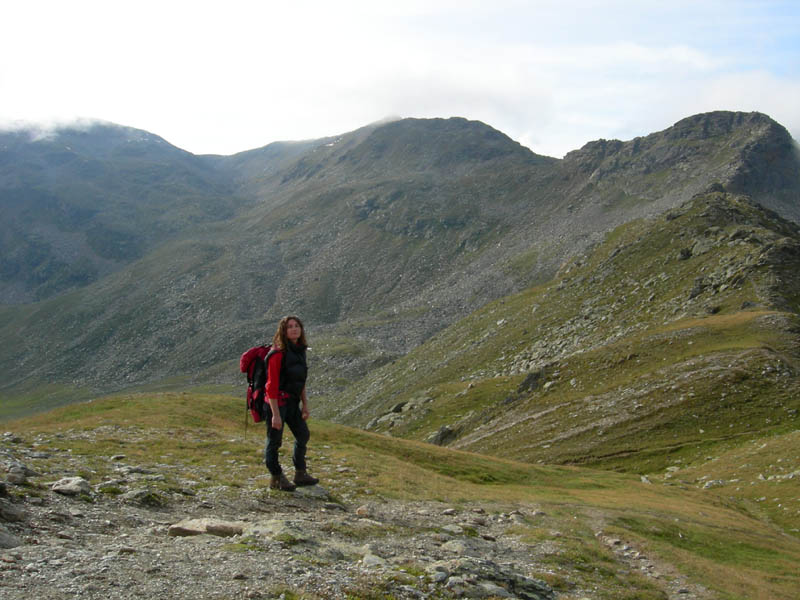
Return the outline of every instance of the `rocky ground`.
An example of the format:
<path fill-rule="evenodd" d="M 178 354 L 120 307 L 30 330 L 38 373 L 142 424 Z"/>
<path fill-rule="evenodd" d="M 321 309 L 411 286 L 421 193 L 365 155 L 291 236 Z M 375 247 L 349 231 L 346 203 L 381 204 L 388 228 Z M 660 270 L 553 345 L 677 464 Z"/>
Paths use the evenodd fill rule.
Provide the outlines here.
<path fill-rule="evenodd" d="M 173 464 L 136 465 L 123 455 L 105 456 L 113 476 L 91 483 L 79 474 L 93 471 L 68 452 L 66 457 L 55 456 L 14 435 L 0 436 L 0 469 L 6 480 L 0 484 L 0 597 L 9 600 L 35 598 L 359 598 L 513 598 L 540 600 L 610 597 L 589 583 L 572 583 L 569 590 L 556 592 L 540 578 L 555 573 L 543 557 L 560 551 L 560 536 L 556 522 L 532 505 L 512 508 L 483 504 L 450 505 L 442 502 L 404 502 L 381 498 L 351 502 L 336 497 L 320 484 L 289 493 L 268 490 L 266 476 L 256 477 L 238 487 L 200 484 L 202 472 Z M 653 560 L 624 541 L 604 535 L 599 525 L 596 536 L 616 555 L 621 570 L 642 572 L 662 592 L 652 597 L 690 599 L 710 597 L 705 590 L 689 583 L 668 565 Z M 552 528 L 550 541 L 531 543 L 513 531 L 531 524 Z M 346 471 L 346 466 L 328 466 Z"/>

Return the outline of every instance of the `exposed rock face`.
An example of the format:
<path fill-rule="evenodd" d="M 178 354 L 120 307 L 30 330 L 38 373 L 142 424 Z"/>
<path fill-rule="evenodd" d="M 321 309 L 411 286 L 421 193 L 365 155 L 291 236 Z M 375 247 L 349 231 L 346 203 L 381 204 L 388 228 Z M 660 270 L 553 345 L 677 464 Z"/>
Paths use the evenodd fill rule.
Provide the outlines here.
<path fill-rule="evenodd" d="M 429 437 L 427 441 L 434 444 L 442 446 L 442 445 L 446 445 L 457 438 L 457 432 L 451 427 L 447 425 L 443 425 L 436 433 Z"/>

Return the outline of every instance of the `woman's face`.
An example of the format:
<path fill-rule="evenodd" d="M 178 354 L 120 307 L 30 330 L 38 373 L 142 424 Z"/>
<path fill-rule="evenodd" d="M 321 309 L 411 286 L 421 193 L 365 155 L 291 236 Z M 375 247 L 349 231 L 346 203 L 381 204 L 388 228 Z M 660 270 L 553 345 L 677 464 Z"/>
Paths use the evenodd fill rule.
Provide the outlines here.
<path fill-rule="evenodd" d="M 286 334 L 289 341 L 296 343 L 300 337 L 302 333 L 302 329 L 299 323 L 295 319 L 290 319 L 287 323 L 286 330 Z"/>

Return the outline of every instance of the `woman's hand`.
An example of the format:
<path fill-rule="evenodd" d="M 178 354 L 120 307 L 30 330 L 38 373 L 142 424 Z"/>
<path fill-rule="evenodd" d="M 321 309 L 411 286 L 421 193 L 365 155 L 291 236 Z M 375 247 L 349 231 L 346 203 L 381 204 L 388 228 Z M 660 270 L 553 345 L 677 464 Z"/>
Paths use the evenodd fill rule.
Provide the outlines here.
<path fill-rule="evenodd" d="M 271 423 L 271 427 L 274 429 L 280 430 L 282 426 L 282 421 L 280 415 L 274 412 L 272 418 Z"/>
<path fill-rule="evenodd" d="M 310 418 L 310 413 L 307 406 L 303 404 L 301 411 L 301 413 L 303 420 L 308 420 L 309 416 Z"/>

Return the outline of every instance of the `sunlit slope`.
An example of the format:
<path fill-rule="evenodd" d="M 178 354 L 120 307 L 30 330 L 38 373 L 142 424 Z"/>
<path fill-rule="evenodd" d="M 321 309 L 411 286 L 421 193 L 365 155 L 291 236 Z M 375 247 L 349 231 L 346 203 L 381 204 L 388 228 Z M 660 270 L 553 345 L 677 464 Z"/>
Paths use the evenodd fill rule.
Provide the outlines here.
<path fill-rule="evenodd" d="M 589 254 L 565 265 L 553 282 L 495 302 L 435 336 L 406 357 L 377 370 L 342 397 L 328 398 L 324 410 L 331 418 L 404 437 L 436 440 L 447 445 L 533 462 L 581 463 L 645 473 L 663 470 L 678 456 L 692 462 L 746 439 L 792 431 L 798 424 L 798 307 L 800 243 L 797 227 L 740 197 L 712 191 L 663 216 L 622 226 Z"/>

